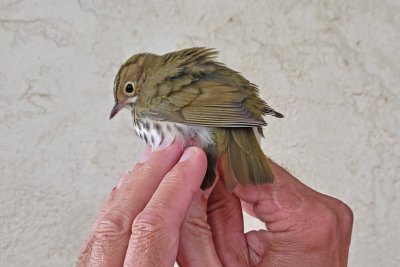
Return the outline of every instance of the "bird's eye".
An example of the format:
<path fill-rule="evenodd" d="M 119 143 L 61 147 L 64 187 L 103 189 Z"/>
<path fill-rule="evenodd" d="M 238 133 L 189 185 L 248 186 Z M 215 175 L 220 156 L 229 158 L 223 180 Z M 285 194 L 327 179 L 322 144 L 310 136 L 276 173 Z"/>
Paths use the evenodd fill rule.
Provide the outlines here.
<path fill-rule="evenodd" d="M 125 86 L 125 87 L 124 91 L 126 95 L 130 96 L 134 94 L 134 84 L 132 82 L 128 82 Z"/>

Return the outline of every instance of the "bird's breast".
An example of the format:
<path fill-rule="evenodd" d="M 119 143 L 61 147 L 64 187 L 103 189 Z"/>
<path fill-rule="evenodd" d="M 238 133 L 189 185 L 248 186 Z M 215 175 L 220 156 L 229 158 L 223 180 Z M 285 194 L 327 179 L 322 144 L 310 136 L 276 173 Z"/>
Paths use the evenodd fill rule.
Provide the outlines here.
<path fill-rule="evenodd" d="M 185 146 L 189 146 L 193 139 L 196 139 L 199 144 L 203 147 L 214 142 L 213 139 L 212 128 L 200 126 L 188 125 L 182 123 L 178 123 L 165 121 L 157 121 L 144 118 L 136 118 L 134 121 L 135 131 L 137 136 L 150 145 L 155 149 L 161 149 L 169 145 L 176 140 L 182 142 Z"/>

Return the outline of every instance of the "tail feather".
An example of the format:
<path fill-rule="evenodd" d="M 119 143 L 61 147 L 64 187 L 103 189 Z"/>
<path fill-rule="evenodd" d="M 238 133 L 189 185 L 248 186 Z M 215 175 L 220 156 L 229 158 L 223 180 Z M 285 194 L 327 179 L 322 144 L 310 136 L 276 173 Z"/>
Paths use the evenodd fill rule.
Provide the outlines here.
<path fill-rule="evenodd" d="M 227 141 L 227 151 L 229 163 L 225 165 L 225 169 L 223 167 L 225 182 L 231 192 L 238 183 L 245 187 L 249 184 L 258 185 L 272 183 L 274 180 L 274 176 L 267 157 L 265 156 L 258 143 L 256 137 L 252 128 L 229 128 L 224 131 L 230 131 L 225 134 Z M 234 179 L 234 181 L 229 181 L 229 179 Z M 231 167 L 231 171 L 227 169 Z M 225 175 L 226 172 L 230 175 Z"/>
<path fill-rule="evenodd" d="M 229 158 L 229 155 L 227 151 L 226 151 L 221 154 L 221 163 L 219 167 L 221 168 L 221 173 L 224 178 L 225 184 L 229 191 L 232 192 L 238 183 L 232 168 L 231 165 Z"/>
<path fill-rule="evenodd" d="M 231 131 L 229 132 L 227 136 L 228 140 L 227 139 L 228 148 L 228 152 L 230 164 L 234 174 L 235 178 L 241 185 L 246 186 L 247 186 L 250 181 L 249 172 L 251 171 L 249 167 L 250 167 L 246 158 L 247 153 L 243 153 L 244 150 L 239 146 L 235 139 L 235 134 Z"/>
<path fill-rule="evenodd" d="M 201 189 L 204 190 L 209 189 L 207 188 L 211 187 L 215 180 L 216 176 L 216 171 L 218 160 L 218 151 L 216 146 L 214 145 L 209 145 L 203 148 L 206 154 L 207 158 L 207 168 L 205 176 L 203 181 L 201 185 Z"/>
<path fill-rule="evenodd" d="M 221 128 L 215 129 L 216 137 L 218 144 L 209 145 L 204 148 L 208 162 L 206 174 L 201 187 L 204 190 L 212 186 L 215 180 L 218 158 L 220 159 L 220 163 L 219 167 L 227 188 L 232 192 L 238 183 L 245 187 L 249 184 L 258 185 L 273 183 L 274 177 L 268 158 L 264 154 L 258 142 L 253 129 L 249 127 L 245 128 Z"/>

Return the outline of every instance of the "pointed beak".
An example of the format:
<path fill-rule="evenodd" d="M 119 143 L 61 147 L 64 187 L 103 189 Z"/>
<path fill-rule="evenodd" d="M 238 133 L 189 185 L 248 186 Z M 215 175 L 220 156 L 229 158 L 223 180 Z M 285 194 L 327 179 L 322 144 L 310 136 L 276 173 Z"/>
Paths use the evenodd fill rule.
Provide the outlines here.
<path fill-rule="evenodd" d="M 108 119 L 112 119 L 119 111 L 125 107 L 126 102 L 125 100 L 121 100 L 118 104 L 117 102 L 112 109 L 111 113 L 110 114 L 110 118 Z"/>

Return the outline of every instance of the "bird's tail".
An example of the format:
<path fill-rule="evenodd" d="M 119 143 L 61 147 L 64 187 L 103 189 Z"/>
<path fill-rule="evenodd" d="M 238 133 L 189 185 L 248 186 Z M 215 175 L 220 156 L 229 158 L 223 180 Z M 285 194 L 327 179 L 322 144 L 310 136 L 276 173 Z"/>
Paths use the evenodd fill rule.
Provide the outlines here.
<path fill-rule="evenodd" d="M 227 188 L 232 192 L 238 183 L 244 187 L 250 184 L 257 185 L 273 183 L 274 177 L 268 158 L 263 153 L 252 128 L 218 128 L 215 133 L 217 142 L 217 146 L 211 146 L 205 149 L 208 161 L 208 167 L 204 181 L 202 185 L 202 190 L 211 186 L 215 179 L 215 174 L 218 158 L 220 158 L 220 169 L 224 178 Z"/>

